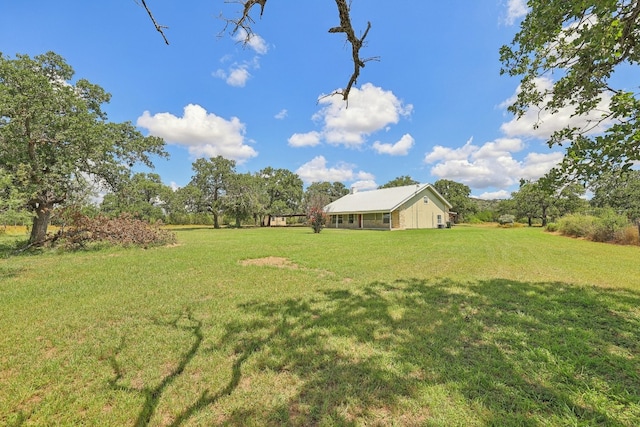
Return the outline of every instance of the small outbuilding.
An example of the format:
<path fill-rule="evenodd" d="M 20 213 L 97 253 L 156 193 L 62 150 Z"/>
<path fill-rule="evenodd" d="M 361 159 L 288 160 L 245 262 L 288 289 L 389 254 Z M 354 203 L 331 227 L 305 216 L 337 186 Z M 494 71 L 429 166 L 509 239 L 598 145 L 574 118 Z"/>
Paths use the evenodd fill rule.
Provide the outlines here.
<path fill-rule="evenodd" d="M 419 184 L 406 186 L 365 191 L 353 191 L 323 208 L 329 218 L 327 227 L 332 228 L 359 229 L 387 229 L 391 230 L 437 228 L 446 228 L 450 222 L 450 210 L 452 206 L 431 184 Z"/>

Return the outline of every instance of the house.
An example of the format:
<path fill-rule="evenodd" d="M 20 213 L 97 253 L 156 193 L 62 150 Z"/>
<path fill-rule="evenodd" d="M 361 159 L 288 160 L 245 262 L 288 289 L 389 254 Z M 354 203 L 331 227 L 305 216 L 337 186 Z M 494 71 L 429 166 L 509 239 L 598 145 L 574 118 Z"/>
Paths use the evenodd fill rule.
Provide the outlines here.
<path fill-rule="evenodd" d="M 391 229 L 389 230 L 428 228 L 444 228 L 450 220 L 450 210 L 452 206 L 431 184 L 419 184 L 406 186 L 365 191 L 354 191 L 327 205 L 324 209 L 328 216 L 327 227 L 353 229 Z"/>

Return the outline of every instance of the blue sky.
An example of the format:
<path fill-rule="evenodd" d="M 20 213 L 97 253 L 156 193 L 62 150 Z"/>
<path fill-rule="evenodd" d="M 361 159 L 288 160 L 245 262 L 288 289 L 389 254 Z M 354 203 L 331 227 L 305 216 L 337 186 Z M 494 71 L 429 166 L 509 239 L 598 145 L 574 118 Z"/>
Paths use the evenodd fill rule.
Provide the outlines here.
<path fill-rule="evenodd" d="M 343 36 L 326 31 L 339 23 L 334 0 L 268 1 L 261 20 L 255 10 L 254 40 L 246 48 L 225 31 L 219 14 L 234 17 L 240 5 L 219 0 L 146 0 L 159 24 L 167 26 L 168 47 L 136 0 L 85 1 L 73 0 L 7 0 L 0 3 L 0 52 L 12 58 L 18 53 L 34 56 L 51 50 L 63 56 L 76 72 L 76 78 L 85 78 L 113 94 L 105 109 L 111 121 L 132 121 L 144 133 L 165 138 L 170 160 L 157 159 L 155 171 L 168 186 L 186 186 L 192 175 L 191 163 L 197 158 L 221 155 L 237 162 L 237 172 L 256 172 L 266 167 L 285 168 L 298 174 L 307 185 L 315 181 L 342 181 L 347 187 L 374 188 L 404 174 L 426 184 L 445 178 L 469 185 L 473 196 L 485 198 L 506 197 L 518 187 L 519 178 L 537 179 L 561 159 L 561 151 L 547 147 L 544 138 L 569 115 L 548 116 L 540 128 L 533 129 L 534 113 L 516 122 L 505 107 L 517 91 L 518 80 L 500 75 L 499 47 L 510 42 L 526 9 L 524 0 L 455 0 L 448 2 L 417 0 L 373 1 L 353 0 L 351 12 L 355 31 L 364 31 L 368 20 L 372 25 L 362 57 L 380 57 L 366 64 L 347 105 L 338 97 L 321 97 L 346 85 L 351 73 L 350 53 Z"/>

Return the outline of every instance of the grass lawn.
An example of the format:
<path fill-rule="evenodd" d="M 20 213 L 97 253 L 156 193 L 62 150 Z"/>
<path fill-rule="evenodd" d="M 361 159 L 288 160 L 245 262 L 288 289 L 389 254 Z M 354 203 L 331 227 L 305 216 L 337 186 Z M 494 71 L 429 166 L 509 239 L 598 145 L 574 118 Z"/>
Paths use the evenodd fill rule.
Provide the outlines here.
<path fill-rule="evenodd" d="M 217 230 L 206 228 L 179 229 L 177 246 L 148 249 L 111 249 L 83 252 L 0 257 L 0 425 L 173 426 L 250 425 L 334 426 L 382 425 L 469 426 L 640 426 L 640 249 L 588 242 L 545 233 L 539 228 L 504 229 L 460 226 L 449 230 L 373 231 L 326 230 L 316 235 L 308 228 Z M 6 249 L 10 236 L 0 242 Z"/>

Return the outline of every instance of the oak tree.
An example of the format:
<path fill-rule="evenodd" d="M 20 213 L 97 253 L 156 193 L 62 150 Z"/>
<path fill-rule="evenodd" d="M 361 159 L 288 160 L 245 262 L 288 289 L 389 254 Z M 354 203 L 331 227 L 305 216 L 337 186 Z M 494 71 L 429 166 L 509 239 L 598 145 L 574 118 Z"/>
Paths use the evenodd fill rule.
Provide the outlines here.
<path fill-rule="evenodd" d="M 477 211 L 477 205 L 470 199 L 471 189 L 467 185 L 450 180 L 444 179 L 440 179 L 433 184 L 434 188 L 452 205 L 452 211 L 457 213 L 456 217 L 456 222 L 463 222 L 474 213 Z"/>
<path fill-rule="evenodd" d="M 261 188 L 260 192 L 264 195 L 264 210 L 267 216 L 267 221 L 266 226 L 271 226 L 271 217 L 286 214 L 300 214 L 303 195 L 303 182 L 297 174 L 286 169 L 275 169 L 271 167 L 266 167 L 257 173 L 257 177 Z"/>
<path fill-rule="evenodd" d="M 623 170 L 629 169 L 640 157 L 640 98 L 636 87 L 617 87 L 615 76 L 620 71 L 635 71 L 637 76 L 640 53 L 640 2 L 624 0 L 528 0 L 529 10 L 511 44 L 501 48 L 502 73 L 521 78 L 520 90 L 509 110 L 520 117 L 531 109 L 553 113 L 567 107 L 573 109 L 574 116 L 584 116 L 590 112 L 586 125 L 578 126 L 574 123 L 556 130 L 548 141 L 549 146 L 565 146 L 567 151 L 555 177 L 588 181 L 599 175 L 601 171 L 619 167 Z M 541 77 L 556 79 L 550 89 L 545 89 L 539 83 Z M 600 125 L 606 125 L 604 130 L 593 133 Z M 602 105 L 610 99 L 609 105 L 602 109 Z"/>
<path fill-rule="evenodd" d="M 227 159 L 219 155 L 208 160 L 201 158 L 196 160 L 192 165 L 194 173 L 191 182 L 187 185 L 195 187 L 197 191 L 194 193 L 196 197 L 194 203 L 197 207 L 198 211 L 212 214 L 214 221 L 214 228 L 220 228 L 220 217 L 224 210 L 224 203 L 223 199 L 225 195 L 232 176 L 235 175 L 235 161 Z"/>
<path fill-rule="evenodd" d="M 379 189 L 399 187 L 403 186 L 412 185 L 416 185 L 420 183 L 407 175 L 397 177 L 390 181 L 378 187 Z"/>
<path fill-rule="evenodd" d="M 110 101 L 110 95 L 104 89 L 83 78 L 73 82 L 74 71 L 60 55 L 49 52 L 32 58 L 26 55 L 18 55 L 13 59 L 0 55 L 0 169 L 12 177 L 12 184 L 24 197 L 24 205 L 34 215 L 29 244 L 38 244 L 44 241 L 54 207 L 64 204 L 75 189 L 84 187 L 87 179 L 98 180 L 108 187 L 124 174 L 128 174 L 134 163 L 141 162 L 152 168 L 151 155 L 166 156 L 163 139 L 155 137 L 145 137 L 130 123 L 111 123 L 101 106 Z"/>

